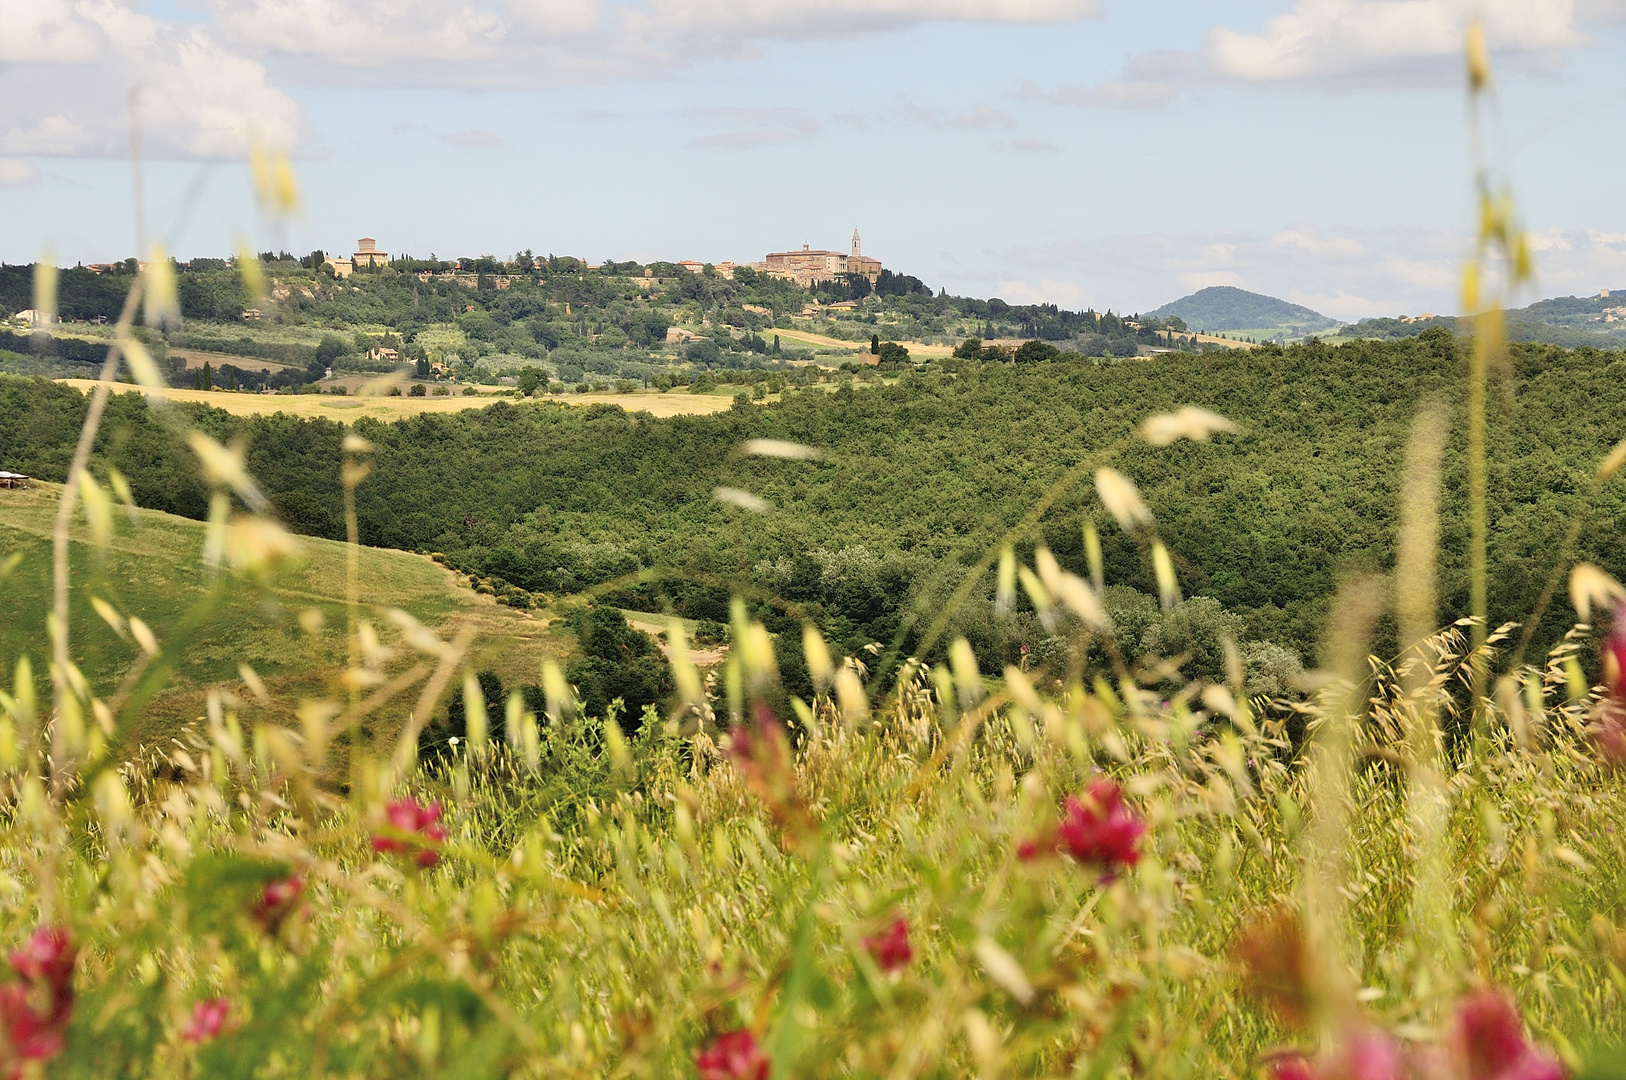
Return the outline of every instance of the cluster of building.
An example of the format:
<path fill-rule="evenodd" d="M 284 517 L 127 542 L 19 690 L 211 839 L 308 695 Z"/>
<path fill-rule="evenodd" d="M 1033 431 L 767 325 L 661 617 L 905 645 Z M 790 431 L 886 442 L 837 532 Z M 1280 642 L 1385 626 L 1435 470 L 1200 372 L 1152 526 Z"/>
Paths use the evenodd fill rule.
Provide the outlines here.
<path fill-rule="evenodd" d="M 805 288 L 851 274 L 863 275 L 874 285 L 883 270 L 881 261 L 862 254 L 860 234 L 855 227 L 849 253 L 812 249 L 805 243 L 799 251 L 769 252 L 762 261 L 747 264 L 751 269 L 776 277 L 793 280 Z M 338 278 L 348 278 L 357 268 L 389 265 L 389 254 L 378 249 L 374 238 L 364 237 L 357 240 L 357 250 L 348 258 L 329 257 L 324 261 Z M 723 277 L 732 279 L 740 264 L 727 261 L 710 265 Z M 700 274 L 708 264 L 693 260 L 683 260 L 674 264 L 694 274 Z M 452 271 L 445 274 L 473 287 L 477 275 L 461 271 Z M 497 276 L 496 288 L 507 289 L 511 283 L 507 276 Z M 434 275 L 422 270 L 417 276 L 425 280 Z M 653 275 L 646 269 L 645 276 Z"/>
<path fill-rule="evenodd" d="M 864 276 L 874 285 L 883 269 L 880 261 L 862 254 L 860 234 L 855 227 L 849 253 L 812 249 L 805 243 L 800 251 L 770 252 L 763 262 L 750 264 L 752 268 L 774 276 L 793 280 L 805 287 L 833 280 L 842 275 L 855 274 Z"/>
<path fill-rule="evenodd" d="M 389 253 L 377 249 L 375 238 L 364 237 L 357 240 L 357 249 L 348 259 L 337 259 L 331 256 L 325 258 L 325 264 L 332 268 L 335 276 L 339 278 L 347 278 L 359 267 L 387 266 L 389 262 Z"/>

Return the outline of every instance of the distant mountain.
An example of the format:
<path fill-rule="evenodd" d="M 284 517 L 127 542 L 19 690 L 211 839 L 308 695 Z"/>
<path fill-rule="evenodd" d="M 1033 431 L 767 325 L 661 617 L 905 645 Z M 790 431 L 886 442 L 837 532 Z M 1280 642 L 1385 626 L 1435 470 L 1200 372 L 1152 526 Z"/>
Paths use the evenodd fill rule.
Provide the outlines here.
<path fill-rule="evenodd" d="M 1573 348 L 1588 346 L 1616 349 L 1626 347 L 1626 292 L 1611 291 L 1608 296 L 1564 297 L 1537 301 L 1524 308 L 1504 311 L 1508 340 L 1537 342 Z M 1451 330 L 1471 331 L 1471 321 L 1445 316 L 1434 316 L 1427 319 L 1376 318 L 1363 320 L 1340 331 L 1339 337 L 1393 339 L 1415 336 L 1434 326 L 1441 326 Z"/>
<path fill-rule="evenodd" d="M 1297 336 L 1338 327 L 1339 322 L 1310 309 L 1272 297 L 1229 286 L 1213 286 L 1172 302 L 1146 314 L 1158 318 L 1178 317 L 1192 330 L 1232 331 L 1249 330 L 1281 330 L 1288 336 Z"/>

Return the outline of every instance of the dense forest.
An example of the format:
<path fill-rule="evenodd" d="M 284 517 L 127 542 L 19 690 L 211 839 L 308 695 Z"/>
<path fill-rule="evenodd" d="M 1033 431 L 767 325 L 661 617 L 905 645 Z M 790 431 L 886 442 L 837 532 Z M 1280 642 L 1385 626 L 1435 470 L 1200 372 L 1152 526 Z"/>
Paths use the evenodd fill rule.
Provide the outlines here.
<path fill-rule="evenodd" d="M 972 562 L 1066 469 L 1093 452 L 1118 444 L 1149 414 L 1195 403 L 1236 420 L 1240 433 L 1160 449 L 1129 439 L 1113 459 L 1141 488 L 1174 555 L 1186 597 L 1208 597 L 1241 636 L 1314 658 L 1325 605 L 1342 571 L 1391 565 L 1400 456 L 1417 404 L 1432 397 L 1455 401 L 1465 347 L 1440 330 L 1407 341 L 1265 347 L 1245 353 L 1166 354 L 1154 360 L 1100 361 L 1067 354 L 1029 365 L 952 360 L 886 385 L 786 391 L 781 402 L 702 417 L 652 418 L 611 407 L 502 402 L 481 410 L 356 426 L 376 446 L 377 469 L 358 494 L 362 539 L 368 544 L 431 551 L 523 606 L 619 581 L 616 603 L 721 621 L 730 592 L 744 591 L 785 627 L 812 617 L 848 650 L 918 632 L 920 614 L 937 610 Z M 1512 380 L 1497 387 L 1491 427 L 1492 616 L 1521 619 L 1533 608 L 1594 465 L 1626 431 L 1626 356 L 1525 345 L 1514 347 Z M 338 423 L 281 416 L 245 418 L 185 405 L 217 439 L 246 438 L 251 468 L 288 524 L 312 535 L 342 537 Z M 98 445 L 98 468 L 119 467 L 142 504 L 201 518 L 208 502 L 194 463 L 140 396 L 117 397 Z M 85 404 L 78 392 L 42 381 L 6 378 L 0 386 L 0 455 L 8 466 L 49 478 L 62 476 Z M 1086 482 L 1058 502 L 1036 532 L 1073 570 L 1084 570 L 1081 525 L 1094 519 L 1104 536 L 1108 583 L 1138 591 L 1116 601 L 1127 619 L 1153 587 L 1146 552 L 1111 524 Z M 985 653 L 1016 660 L 1043 652 L 1048 634 L 1035 622 L 993 620 L 991 579 L 955 623 Z M 1579 554 L 1626 575 L 1626 495 L 1611 487 L 1587 519 Z M 1467 547 L 1460 438 L 1447 454 L 1442 549 L 1450 560 Z M 750 438 L 791 439 L 822 451 L 817 462 L 743 456 Z M 1449 560 L 1442 568 L 1442 604 L 1452 616 L 1466 611 L 1466 568 Z M 717 487 L 749 490 L 772 508 L 759 515 L 713 498 Z M 1573 616 L 1552 610 L 1538 640 L 1555 641 Z"/>

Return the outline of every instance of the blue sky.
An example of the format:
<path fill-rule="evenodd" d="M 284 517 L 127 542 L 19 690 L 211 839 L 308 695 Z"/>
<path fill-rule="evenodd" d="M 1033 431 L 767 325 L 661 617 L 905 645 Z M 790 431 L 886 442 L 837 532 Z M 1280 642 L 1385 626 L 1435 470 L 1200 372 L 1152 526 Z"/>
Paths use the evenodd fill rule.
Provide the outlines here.
<path fill-rule="evenodd" d="M 447 257 L 531 249 L 590 258 L 750 260 L 786 246 L 843 247 L 857 225 L 867 254 L 954 293 L 1142 311 L 1208 284 L 1232 284 L 1285 297 L 1338 317 L 1455 310 L 1456 278 L 1473 215 L 1460 41 L 1469 12 L 1481 12 L 1496 57 L 1499 95 L 1490 145 L 1538 248 L 1539 296 L 1626 288 L 1626 0 L 775 0 L 38 0 L 3 2 L 0 17 L 0 259 L 27 262 L 48 246 L 61 261 L 101 261 L 135 250 L 125 102 L 140 84 L 148 220 L 180 256 L 228 253 L 241 232 L 258 248 L 349 250 L 356 236 L 373 235 L 386 250 Z M 257 215 L 242 162 L 251 133 L 293 151 L 304 195 L 300 214 L 276 224 Z"/>

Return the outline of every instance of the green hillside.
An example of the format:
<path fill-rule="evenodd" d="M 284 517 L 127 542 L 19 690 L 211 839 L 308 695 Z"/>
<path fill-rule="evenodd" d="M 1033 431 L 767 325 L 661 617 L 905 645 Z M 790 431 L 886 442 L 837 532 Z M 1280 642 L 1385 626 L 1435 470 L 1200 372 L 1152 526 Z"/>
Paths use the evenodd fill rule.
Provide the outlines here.
<path fill-rule="evenodd" d="M 238 663 L 249 663 L 284 709 L 299 698 L 327 692 L 345 662 L 345 547 L 327 539 L 305 538 L 303 556 L 264 588 L 230 582 L 196 630 L 170 685 L 144 714 L 137 740 L 202 714 L 205 689 L 224 684 L 245 700 L 246 716 L 260 711 L 238 674 Z M 105 552 L 92 547 L 81 522 L 73 534 L 71 640 L 80 665 L 100 694 L 117 686 L 138 655 L 134 644 L 119 638 L 91 608 L 93 595 L 145 622 L 164 643 L 203 602 L 212 585 L 202 564 L 204 523 L 144 508 L 134 524 L 121 513 L 112 543 Z M 535 681 L 542 657 L 566 653 L 571 639 L 548 631 L 542 620 L 505 607 L 456 584 L 456 575 L 424 557 L 401 551 L 363 548 L 359 580 L 364 612 L 387 645 L 399 636 L 383 612 L 397 607 L 449 636 L 465 620 L 476 628 L 475 667 L 496 671 L 507 682 Z M 20 552 L 23 559 L 0 586 L 0 657 L 29 656 L 42 687 L 49 653 L 45 622 L 51 595 L 51 530 L 60 488 L 41 483 L 30 490 L 0 490 L 0 557 Z M 323 625 L 314 635 L 301 627 L 301 614 L 318 611 Z M 402 720 L 404 706 L 380 714 L 385 727 Z"/>
<path fill-rule="evenodd" d="M 1025 364 L 945 359 L 861 390 L 789 392 L 777 403 L 665 420 L 612 408 L 504 402 L 477 411 L 355 426 L 375 445 L 377 469 L 357 493 L 363 542 L 383 547 L 443 551 L 450 562 L 524 592 L 523 601 L 545 603 L 639 573 L 648 583 L 617 593 L 619 606 L 724 622 L 732 591 L 757 597 L 775 633 L 812 619 L 849 655 L 871 641 L 912 643 L 972 565 L 1069 466 L 1101 452 L 1139 485 L 1176 560 L 1185 595 L 1209 597 L 1242 621 L 1246 636 L 1287 646 L 1314 660 L 1330 593 L 1349 568 L 1391 566 L 1402 448 L 1418 402 L 1437 395 L 1454 402 L 1463 365 L 1459 344 L 1441 331 L 1408 341 L 1320 344 L 1103 362 L 1077 357 Z M 1626 430 L 1626 359 L 1616 354 L 1516 345 L 1511 383 L 1491 419 L 1492 618 L 1523 619 L 1535 605 L 1587 476 Z M 222 441 L 246 439 L 250 467 L 287 523 L 311 535 L 342 536 L 341 424 L 284 417 L 240 417 L 188 405 L 190 420 Z M 119 465 L 144 503 L 192 517 L 206 513 L 206 492 L 189 453 L 167 441 L 142 398 L 122 394 L 111 409 L 97 460 Z M 0 379 L 0 459 L 43 476 L 61 468 L 85 404 L 78 392 L 46 382 Z M 1080 526 L 1089 517 L 1102 529 L 1108 583 L 1155 593 L 1147 552 L 1112 524 L 1086 480 L 1066 493 L 1036 528 L 1068 568 L 1085 571 Z M 1012 663 L 1054 647 L 1036 618 L 994 619 L 991 580 L 954 617 L 954 628 L 988 656 Z M 1131 435 L 1149 415 L 1194 403 L 1233 419 L 1241 430 L 1204 445 L 1148 446 Z M 1580 555 L 1626 577 L 1626 488 L 1607 486 L 1580 536 Z M 1448 537 L 1465 526 L 1460 427 L 1448 447 L 1443 525 Z M 1442 614 L 1461 615 L 1468 605 L 1466 567 L 1450 544 L 1442 572 Z M 788 461 L 742 454 L 751 438 L 783 439 L 819 448 L 821 461 Z M 772 508 L 759 515 L 713 498 L 715 488 L 746 489 Z M 1568 627 L 1569 612 L 1551 609 L 1537 640 L 1549 644 Z"/>
<path fill-rule="evenodd" d="M 1626 291 L 1613 291 L 1610 296 L 1563 297 L 1540 300 L 1519 309 L 1509 309 L 1504 312 L 1509 340 L 1542 343 L 1571 348 L 1589 347 L 1611 349 L 1626 346 Z M 1364 319 L 1340 331 L 1340 337 L 1394 340 L 1416 336 L 1433 326 L 1467 330 L 1462 320 L 1449 316 L 1434 316 L 1427 319 L 1374 318 Z"/>
<path fill-rule="evenodd" d="M 1259 331 L 1261 337 L 1274 337 L 1276 332 L 1291 338 L 1337 327 L 1339 322 L 1306 307 L 1231 286 L 1212 286 L 1167 304 L 1146 314 L 1157 319 L 1180 318 L 1190 329 L 1205 331 Z"/>

